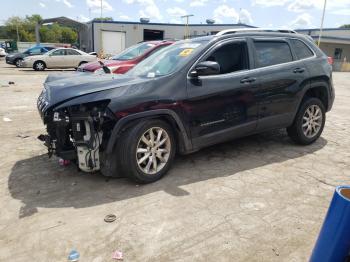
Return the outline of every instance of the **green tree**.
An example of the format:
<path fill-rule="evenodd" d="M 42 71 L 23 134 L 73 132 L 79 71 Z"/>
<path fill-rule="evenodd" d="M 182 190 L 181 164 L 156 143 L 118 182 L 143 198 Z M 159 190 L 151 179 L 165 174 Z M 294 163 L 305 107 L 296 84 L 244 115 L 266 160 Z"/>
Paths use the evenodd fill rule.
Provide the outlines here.
<path fill-rule="evenodd" d="M 350 28 L 350 24 L 345 24 L 341 26 L 339 27 L 341 28 Z"/>
<path fill-rule="evenodd" d="M 113 18 L 111 17 L 97 17 L 99 18 L 94 18 L 93 21 L 113 21 Z"/>
<path fill-rule="evenodd" d="M 23 18 L 16 16 L 10 17 L 6 22 L 4 27 L 1 31 L 2 38 L 5 38 L 17 40 L 17 30 L 18 32 L 19 40 L 22 41 L 35 42 L 35 28 L 36 24 L 41 22 L 43 18 L 39 15 L 35 14 L 30 16 Z M 72 44 L 77 42 L 78 35 L 76 31 L 69 27 L 59 25 L 60 24 L 54 24 L 41 26 L 40 31 L 39 29 L 40 37 L 42 42 L 63 43 L 70 43 Z"/>

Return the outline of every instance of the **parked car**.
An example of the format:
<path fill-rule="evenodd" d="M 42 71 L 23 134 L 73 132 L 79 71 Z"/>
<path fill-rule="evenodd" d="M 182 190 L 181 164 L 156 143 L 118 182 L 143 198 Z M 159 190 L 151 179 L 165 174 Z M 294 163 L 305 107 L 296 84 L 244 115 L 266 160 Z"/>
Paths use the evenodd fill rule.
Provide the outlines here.
<path fill-rule="evenodd" d="M 38 108 L 49 135 L 40 136 L 48 148 L 49 154 L 54 154 L 64 159 L 70 159 L 76 162 L 80 169 L 87 172 L 101 170 L 102 174 L 109 176 L 127 176 L 141 183 L 148 183 L 160 179 L 169 169 L 176 153 L 185 154 L 193 152 L 205 147 L 236 138 L 278 128 L 286 128 L 289 135 L 297 144 L 307 145 L 313 143 L 321 136 L 325 123 L 325 115 L 332 107 L 335 96 L 332 81 L 332 69 L 327 57 L 309 37 L 288 30 L 272 31 L 237 30 L 222 31 L 214 36 L 201 37 L 178 42 L 143 61 L 125 74 L 117 77 L 107 74 L 95 75 L 64 79 L 48 80 L 38 99 Z"/>
<path fill-rule="evenodd" d="M 21 67 L 21 65 L 23 61 L 24 58 L 29 56 L 45 54 L 47 52 L 53 49 L 54 49 L 54 47 L 44 46 L 35 46 L 31 48 L 30 48 L 25 51 L 21 53 L 12 53 L 7 55 L 6 58 L 6 63 L 9 64 L 14 65 L 17 67 Z"/>
<path fill-rule="evenodd" d="M 4 50 L 6 49 L 0 48 L 0 57 L 3 57 L 7 55 L 6 51 Z"/>
<path fill-rule="evenodd" d="M 37 71 L 41 71 L 47 68 L 76 68 L 81 65 L 85 63 L 91 62 L 97 60 L 96 56 L 88 54 L 80 50 L 75 49 L 71 48 L 58 48 L 50 51 L 42 55 L 34 56 L 30 56 L 25 58 L 22 63 L 22 67 L 27 67 L 32 68 Z"/>
<path fill-rule="evenodd" d="M 111 73 L 120 74 L 124 74 L 140 62 L 151 55 L 157 52 L 163 48 L 170 45 L 174 43 L 174 41 L 163 40 L 165 41 L 153 41 L 143 42 L 132 46 L 119 54 L 114 56 L 107 60 L 102 60 L 102 63 L 108 68 Z M 88 63 L 78 67 L 78 71 L 84 72 L 88 72 L 105 73 L 100 62 L 94 62 L 92 63 Z"/>

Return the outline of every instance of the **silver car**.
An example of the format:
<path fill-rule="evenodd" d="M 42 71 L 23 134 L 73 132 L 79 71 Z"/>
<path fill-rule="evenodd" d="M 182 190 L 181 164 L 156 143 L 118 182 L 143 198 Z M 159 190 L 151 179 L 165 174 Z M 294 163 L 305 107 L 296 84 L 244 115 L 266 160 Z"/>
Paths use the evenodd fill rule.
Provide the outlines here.
<path fill-rule="evenodd" d="M 85 63 L 96 61 L 97 57 L 93 55 L 88 54 L 80 50 L 75 49 L 71 48 L 58 48 L 50 51 L 42 55 L 29 56 L 25 58 L 22 63 L 22 67 L 32 68 L 37 71 L 41 71 L 46 69 L 57 68 L 76 68 Z"/>

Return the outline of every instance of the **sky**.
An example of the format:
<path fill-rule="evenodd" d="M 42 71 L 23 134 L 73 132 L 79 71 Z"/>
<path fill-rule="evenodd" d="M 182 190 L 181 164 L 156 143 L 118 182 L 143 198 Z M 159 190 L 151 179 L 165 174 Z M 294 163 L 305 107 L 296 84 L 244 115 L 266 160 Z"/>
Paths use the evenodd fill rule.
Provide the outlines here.
<path fill-rule="evenodd" d="M 182 15 L 191 14 L 195 15 L 190 18 L 190 23 L 205 23 L 206 19 L 214 19 L 217 24 L 222 23 L 236 23 L 240 20 L 243 23 L 260 27 L 287 28 L 295 29 L 306 28 L 315 28 L 320 27 L 324 0 L 190 0 L 102 0 L 103 12 L 103 16 L 112 17 L 116 21 L 139 21 L 140 17 L 150 18 L 150 22 L 173 23 L 184 23 Z M 0 11 L 0 24 L 3 24 L 7 18 L 14 15 L 23 17 L 26 15 L 39 14 L 44 18 L 49 18 L 61 16 L 65 16 L 82 22 L 86 22 L 95 17 L 100 17 L 101 0 L 12 0 L 10 1 L 2 1 Z M 328 0 L 324 24 L 324 27 L 331 28 L 338 27 L 344 24 L 350 24 L 350 0 Z"/>

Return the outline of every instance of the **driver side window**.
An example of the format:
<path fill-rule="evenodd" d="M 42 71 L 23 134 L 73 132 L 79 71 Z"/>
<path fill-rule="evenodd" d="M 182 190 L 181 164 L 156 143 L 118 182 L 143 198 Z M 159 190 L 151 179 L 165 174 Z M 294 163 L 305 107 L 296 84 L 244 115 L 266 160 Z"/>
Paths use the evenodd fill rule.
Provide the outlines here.
<path fill-rule="evenodd" d="M 227 43 L 217 48 L 205 57 L 204 61 L 208 61 L 217 62 L 220 67 L 220 74 L 226 74 L 243 70 L 249 69 L 249 65 L 248 52 L 247 43 L 244 41 L 234 41 L 236 42 Z"/>

